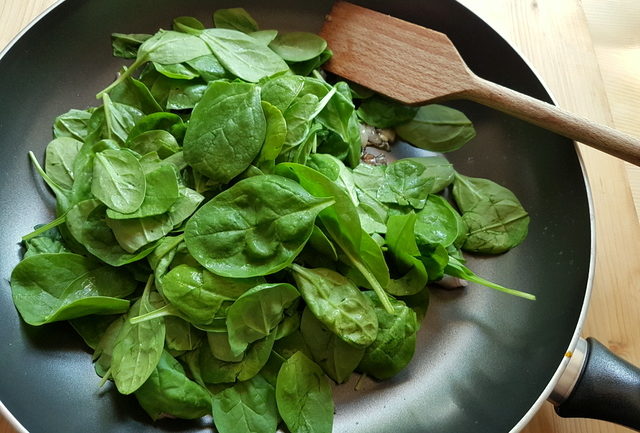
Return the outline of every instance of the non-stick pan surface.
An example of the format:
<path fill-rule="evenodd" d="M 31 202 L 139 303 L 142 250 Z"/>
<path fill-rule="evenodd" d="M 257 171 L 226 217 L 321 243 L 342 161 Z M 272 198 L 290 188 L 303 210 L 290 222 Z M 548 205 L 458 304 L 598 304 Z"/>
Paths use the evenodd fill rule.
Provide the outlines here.
<path fill-rule="evenodd" d="M 505 432 L 513 428 L 540 398 L 558 368 L 574 334 L 587 291 L 591 248 L 591 229 L 587 193 L 580 164 L 571 141 L 472 103 L 455 103 L 474 121 L 478 137 L 449 158 L 462 174 L 491 178 L 516 192 L 531 216 L 530 234 L 524 244 L 502 256 L 470 258 L 470 267 L 489 279 L 537 295 L 538 301 L 530 302 L 473 285 L 462 291 L 433 291 L 431 305 L 420 335 L 417 353 L 409 368 L 393 379 L 381 383 L 367 382 L 356 392 L 353 381 L 334 389 L 336 404 L 335 431 L 344 433 Z M 70 432 L 211 431 L 210 420 L 191 422 L 165 420 L 154 424 L 138 407 L 134 397 L 119 396 L 109 384 L 100 390 L 89 353 L 68 324 L 54 324 L 36 328 L 23 324 L 12 304 L 8 279 L 21 254 L 19 239 L 35 225 L 53 218 L 53 199 L 28 162 L 27 151 L 32 149 L 40 158 L 50 138 L 53 118 L 70 109 L 97 105 L 94 94 L 112 80 L 122 61 L 110 55 L 110 32 L 153 32 L 159 27 L 168 28 L 174 16 L 193 15 L 209 23 L 213 9 L 240 6 L 250 11 L 264 28 L 317 31 L 332 2 L 160 0 L 67 0 L 32 27 L 0 61 L 0 261 L 0 400 L 31 433 Z M 549 95 L 522 59 L 492 29 L 453 0 L 423 1 L 374 1 L 357 3 L 445 32 L 453 41 L 476 74 L 549 102 Z"/>

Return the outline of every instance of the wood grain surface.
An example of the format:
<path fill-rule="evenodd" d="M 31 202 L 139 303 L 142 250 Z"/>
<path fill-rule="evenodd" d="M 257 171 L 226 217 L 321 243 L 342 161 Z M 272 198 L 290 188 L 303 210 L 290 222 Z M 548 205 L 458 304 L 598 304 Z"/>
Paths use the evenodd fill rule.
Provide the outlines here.
<path fill-rule="evenodd" d="M 640 59 L 640 3 L 636 0 L 473 0 L 458 0 L 484 19 L 517 48 L 539 73 L 561 107 L 640 137 Z M 636 364 L 640 364 L 640 255 L 640 227 L 633 199 L 640 205 L 640 170 L 592 149 L 581 148 L 592 191 L 596 215 L 597 249 L 595 280 L 591 304 L 583 335 L 596 337 L 616 353 Z M 556 416 L 550 404 L 546 404 L 522 432 L 527 433 L 623 433 L 629 430 L 602 422 L 590 420 L 565 420 Z M 0 0 L 0 48 L 4 47 L 18 32 L 55 0 Z M 14 429 L 4 420 L 0 418 L 0 433 L 14 433 Z"/>

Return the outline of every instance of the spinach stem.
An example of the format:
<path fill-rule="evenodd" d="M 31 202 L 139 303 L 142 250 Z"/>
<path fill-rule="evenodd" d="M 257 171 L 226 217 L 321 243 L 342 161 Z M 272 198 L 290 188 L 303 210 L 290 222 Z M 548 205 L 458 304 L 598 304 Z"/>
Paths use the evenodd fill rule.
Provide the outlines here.
<path fill-rule="evenodd" d="M 531 294 L 513 289 L 508 288 L 492 282 L 476 275 L 473 281 L 477 283 L 501 292 L 523 298 L 529 300 L 536 300 L 536 296 Z"/>
<path fill-rule="evenodd" d="M 22 237 L 22 241 L 27 241 L 32 239 L 52 228 L 56 227 L 66 222 L 66 212 L 52 221 L 46 224 L 39 227 L 30 233 Z"/>
<path fill-rule="evenodd" d="M 146 321 L 168 316 L 174 316 L 178 315 L 177 309 L 171 305 L 166 305 L 162 307 L 147 313 L 129 319 L 130 324 L 137 324 Z"/>
<path fill-rule="evenodd" d="M 32 151 L 28 152 L 29 157 L 33 164 L 36 170 L 40 175 L 45 182 L 57 195 L 65 190 L 54 181 L 48 176 L 39 163 L 36 157 Z"/>
<path fill-rule="evenodd" d="M 107 381 L 108 381 L 111 376 L 111 368 L 109 368 L 102 378 L 98 385 L 98 388 L 102 388 Z"/>
<path fill-rule="evenodd" d="M 96 99 L 102 99 L 104 95 L 105 95 L 118 85 L 128 78 L 139 66 L 146 62 L 146 59 L 136 59 L 130 66 L 129 68 L 125 68 L 123 72 L 119 74 L 117 78 L 111 84 L 101 91 L 96 95 Z"/>
<path fill-rule="evenodd" d="M 346 249 L 342 248 L 343 251 L 348 258 L 351 262 L 356 268 L 364 277 L 371 286 L 376 293 L 386 311 L 394 316 L 395 312 L 390 302 L 387 294 L 383 288 L 375 277 L 366 266 L 362 261 L 356 258 Z"/>

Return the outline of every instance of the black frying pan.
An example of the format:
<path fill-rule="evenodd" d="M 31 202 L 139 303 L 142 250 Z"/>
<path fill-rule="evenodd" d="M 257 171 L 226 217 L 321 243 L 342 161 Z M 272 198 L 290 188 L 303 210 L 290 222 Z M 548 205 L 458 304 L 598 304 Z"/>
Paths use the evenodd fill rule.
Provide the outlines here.
<path fill-rule="evenodd" d="M 470 259 L 470 267 L 489 279 L 537 295 L 537 302 L 529 302 L 474 286 L 460 292 L 433 291 L 432 303 L 419 339 L 418 351 L 410 367 L 392 380 L 379 383 L 368 382 L 357 392 L 353 382 L 335 388 L 335 432 L 353 433 L 474 432 L 504 432 L 521 428 L 547 397 L 565 364 L 565 353 L 574 346 L 589 291 L 593 249 L 587 188 L 576 152 L 571 141 L 470 102 L 455 104 L 474 121 L 478 138 L 449 158 L 463 174 L 490 178 L 513 190 L 531 214 L 530 235 L 523 245 L 499 257 Z M 100 391 L 89 354 L 68 324 L 56 324 L 35 328 L 21 322 L 11 300 L 8 277 L 21 255 L 19 239 L 35 225 L 53 219 L 53 199 L 27 161 L 28 149 L 41 156 L 51 136 L 52 119 L 69 109 L 96 105 L 94 94 L 112 80 L 122 61 L 111 57 L 109 35 L 113 32 L 153 32 L 159 27 L 168 27 L 174 16 L 193 15 L 208 23 L 215 8 L 242 6 L 249 10 L 264 28 L 318 31 L 331 2 L 258 1 L 150 0 L 67 0 L 32 27 L 0 61 L 0 162 L 1 280 L 0 301 L 0 400 L 30 432 L 84 432 L 211 431 L 211 420 L 150 422 L 132 397 L 120 396 L 108 385 Z M 480 76 L 549 102 L 550 98 L 534 74 L 508 44 L 478 18 L 452 0 L 414 2 L 371 1 L 358 3 L 447 33 L 471 68 Z"/>

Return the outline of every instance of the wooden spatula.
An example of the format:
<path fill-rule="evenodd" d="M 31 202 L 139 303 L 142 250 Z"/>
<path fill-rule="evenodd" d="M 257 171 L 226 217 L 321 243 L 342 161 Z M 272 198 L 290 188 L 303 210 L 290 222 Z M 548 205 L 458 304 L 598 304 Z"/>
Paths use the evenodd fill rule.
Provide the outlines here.
<path fill-rule="evenodd" d="M 326 19 L 320 35 L 326 39 L 333 54 L 332 59 L 324 66 L 328 71 L 406 104 L 419 105 L 453 99 L 468 99 L 499 110 L 541 127 L 585 144 L 640 166 L 640 140 L 605 126 L 599 125 L 546 103 L 478 77 L 468 68 L 452 43 L 446 35 L 405 21 L 346 2 L 336 2 Z"/>

